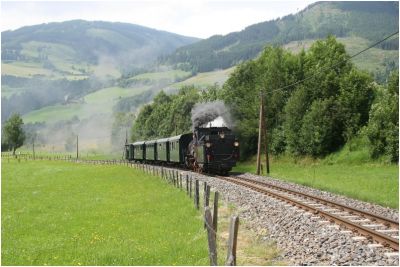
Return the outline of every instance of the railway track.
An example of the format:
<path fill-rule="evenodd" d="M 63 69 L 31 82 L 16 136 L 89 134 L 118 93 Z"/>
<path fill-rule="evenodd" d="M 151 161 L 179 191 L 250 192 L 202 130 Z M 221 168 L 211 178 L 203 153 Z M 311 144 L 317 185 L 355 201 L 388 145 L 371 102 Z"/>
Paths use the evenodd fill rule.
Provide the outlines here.
<path fill-rule="evenodd" d="M 398 252 L 399 248 L 399 222 L 397 221 L 354 208 L 332 201 L 294 190 L 274 185 L 270 183 L 237 176 L 232 177 L 220 176 L 212 176 L 238 185 L 243 186 L 266 195 L 273 197 L 309 212 L 316 216 L 325 218 L 327 223 L 335 223 L 340 227 L 345 228 L 346 230 L 362 236 L 362 239 L 366 239 L 379 243 L 371 245 L 376 247 L 381 246 L 389 247 Z M 77 162 L 83 162 L 91 164 L 115 164 L 128 165 L 132 163 L 124 160 L 82 160 L 68 159 Z M 145 165 L 139 165 L 144 167 Z"/>
<path fill-rule="evenodd" d="M 273 197 L 309 212 L 317 216 L 322 216 L 327 222 L 336 223 L 338 226 L 361 236 L 353 239 L 366 239 L 377 242 L 372 246 L 382 246 L 389 247 L 397 251 L 399 250 L 399 222 L 386 218 L 361 210 L 350 207 L 345 205 L 293 190 L 273 185 L 269 183 L 241 177 L 233 177 L 217 176 L 217 178 L 239 185 L 243 186 L 266 195 Z"/>

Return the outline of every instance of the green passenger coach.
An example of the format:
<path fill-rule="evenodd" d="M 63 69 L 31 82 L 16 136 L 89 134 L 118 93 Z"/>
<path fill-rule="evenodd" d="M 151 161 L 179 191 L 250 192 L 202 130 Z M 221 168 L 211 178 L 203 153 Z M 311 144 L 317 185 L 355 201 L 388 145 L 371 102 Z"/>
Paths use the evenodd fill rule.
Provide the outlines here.
<path fill-rule="evenodd" d="M 168 138 L 169 146 L 169 162 L 178 163 L 184 163 L 185 161 L 185 155 L 187 152 L 187 148 L 189 144 L 192 139 L 192 134 L 190 133 L 188 134 L 184 134 Z"/>
<path fill-rule="evenodd" d="M 146 151 L 145 155 L 145 159 L 149 161 L 153 161 L 156 160 L 157 156 L 157 145 L 156 140 L 152 140 L 150 141 L 146 141 L 145 144 L 145 151 Z"/>
<path fill-rule="evenodd" d="M 169 160 L 169 145 L 168 138 L 162 138 L 164 139 L 159 139 L 155 142 L 157 142 L 157 152 L 156 159 L 157 161 L 161 161 L 168 162 Z"/>
<path fill-rule="evenodd" d="M 140 161 L 145 159 L 146 152 L 145 149 L 145 142 L 143 141 L 139 142 L 137 142 L 133 143 L 134 150 L 133 148 L 134 154 L 134 159 Z"/>

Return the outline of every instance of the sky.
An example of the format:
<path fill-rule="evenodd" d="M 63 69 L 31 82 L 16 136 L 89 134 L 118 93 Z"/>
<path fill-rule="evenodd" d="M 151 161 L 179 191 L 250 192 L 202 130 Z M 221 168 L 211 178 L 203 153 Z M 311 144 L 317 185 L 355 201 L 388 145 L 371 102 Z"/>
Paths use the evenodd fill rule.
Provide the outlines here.
<path fill-rule="evenodd" d="M 231 32 L 243 30 L 247 26 L 257 23 L 278 18 L 292 13 L 296 13 L 315 1 L 305 0 L 289 1 L 241 0 L 142 0 L 132 0 L 128 1 L 1 1 L 1 31 L 17 29 L 24 26 L 53 22 L 58 22 L 76 19 L 132 23 L 156 29 L 199 38 L 207 38 L 216 34 L 224 35 Z"/>

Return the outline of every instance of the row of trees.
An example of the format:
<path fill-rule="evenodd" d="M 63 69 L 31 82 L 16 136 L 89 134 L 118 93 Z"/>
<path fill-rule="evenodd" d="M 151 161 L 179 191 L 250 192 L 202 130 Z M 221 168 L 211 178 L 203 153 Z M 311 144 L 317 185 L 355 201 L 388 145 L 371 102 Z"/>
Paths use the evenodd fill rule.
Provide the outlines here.
<path fill-rule="evenodd" d="M 131 135 L 132 140 L 148 139 L 155 138 L 166 137 L 188 131 L 191 129 L 191 123 L 190 116 L 193 105 L 200 101 L 200 96 L 197 89 L 192 86 L 187 87 L 182 87 L 176 95 L 167 95 L 162 91 L 155 96 L 152 103 L 144 106 L 138 115 L 132 128 Z"/>
<path fill-rule="evenodd" d="M 367 135 L 371 145 L 371 156 L 376 157 L 386 153 L 393 161 L 397 161 L 398 156 L 396 151 L 398 142 L 396 127 L 398 127 L 398 81 L 398 72 L 393 73 L 388 86 L 382 87 L 378 86 L 369 75 L 356 69 L 350 61 L 343 45 L 337 42 L 335 38 L 331 36 L 325 40 L 315 42 L 307 53 L 303 51 L 296 56 L 280 48 L 269 47 L 265 49 L 261 57 L 256 60 L 241 64 L 225 84 L 220 94 L 221 98 L 232 107 L 234 117 L 238 119 L 239 124 L 237 129 L 245 143 L 251 144 L 246 148 L 245 154 L 251 154 L 255 152 L 257 136 L 259 91 L 263 91 L 266 96 L 266 109 L 267 125 L 270 132 L 269 139 L 272 152 L 278 153 L 286 152 L 297 155 L 310 155 L 315 157 L 324 156 L 339 149 L 347 142 L 358 135 L 363 134 Z M 373 126 L 379 122 L 379 126 Z"/>
<path fill-rule="evenodd" d="M 398 161 L 398 71 L 393 73 L 386 87 L 377 85 L 367 73 L 360 71 L 351 63 L 343 45 L 331 36 L 324 40 L 315 42 L 309 50 L 296 55 L 277 47 L 267 47 L 259 58 L 244 63 L 238 66 L 222 88 L 213 87 L 200 93 L 193 87 L 182 88 L 177 95 L 167 95 L 162 92 L 156 96 L 153 103 L 144 107 L 139 114 L 132 129 L 132 140 L 169 136 L 175 132 L 179 133 L 190 130 L 190 111 L 195 103 L 218 99 L 223 100 L 231 109 L 232 115 L 235 120 L 236 130 L 242 144 L 242 155 L 252 155 L 256 152 L 258 131 L 258 117 L 260 92 L 264 93 L 266 106 L 266 122 L 269 132 L 269 141 L 272 154 L 287 153 L 298 155 L 310 155 L 316 157 L 321 157 L 339 149 L 347 142 L 361 135 L 369 140 L 372 158 L 386 155 L 393 161 Z"/>
<path fill-rule="evenodd" d="M 179 89 L 176 95 L 168 95 L 163 91 L 159 92 L 154 98 L 152 103 L 143 106 L 134 123 L 131 130 L 131 141 L 146 140 L 157 138 L 167 137 L 192 131 L 191 111 L 196 103 L 207 102 L 217 100 L 219 90 L 217 85 L 209 86 L 207 89 L 201 90 L 193 86 L 184 86 Z"/>

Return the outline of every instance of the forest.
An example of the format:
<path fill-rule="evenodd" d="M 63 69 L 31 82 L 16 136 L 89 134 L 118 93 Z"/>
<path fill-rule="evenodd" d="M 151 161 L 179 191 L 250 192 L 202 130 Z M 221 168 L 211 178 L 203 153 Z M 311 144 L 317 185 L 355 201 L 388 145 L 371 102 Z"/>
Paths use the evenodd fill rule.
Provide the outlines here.
<path fill-rule="evenodd" d="M 218 100 L 223 100 L 230 110 L 235 123 L 235 131 L 241 142 L 241 155 L 245 158 L 255 154 L 257 145 L 260 93 L 262 92 L 265 98 L 266 123 L 268 131 L 268 142 L 271 153 L 276 155 L 284 153 L 292 155 L 306 155 L 314 157 L 323 157 L 343 147 L 346 143 L 359 139 L 367 140 L 371 158 L 385 157 L 386 161 L 398 162 L 398 70 L 393 71 L 385 85 L 378 85 L 369 74 L 358 69 L 349 61 L 350 57 L 346 52 L 344 45 L 338 42 L 335 37 L 330 36 L 323 40 L 316 41 L 309 50 L 295 54 L 276 46 L 266 46 L 259 58 L 239 64 L 222 87 L 213 86 L 203 90 L 188 86 L 182 87 L 176 96 L 160 92 L 151 104 L 144 105 L 131 128 L 131 141 L 170 136 L 191 131 L 190 111 L 196 103 Z"/>
<path fill-rule="evenodd" d="M 263 49 L 266 44 L 282 46 L 294 41 L 303 41 L 324 38 L 330 33 L 338 37 L 359 37 L 374 42 L 392 33 L 398 29 L 398 2 L 359 2 L 355 1 L 343 2 L 331 2 L 325 1 L 312 4 L 302 11 L 296 14 L 291 14 L 278 19 L 263 22 L 251 25 L 240 31 L 230 33 L 226 35 L 216 35 L 204 40 L 179 48 L 171 55 L 159 57 L 160 62 L 167 62 L 187 71 L 202 72 L 231 67 L 239 63 L 256 57 Z M 398 50 L 398 37 L 381 44 L 380 48 L 386 50 Z"/>

